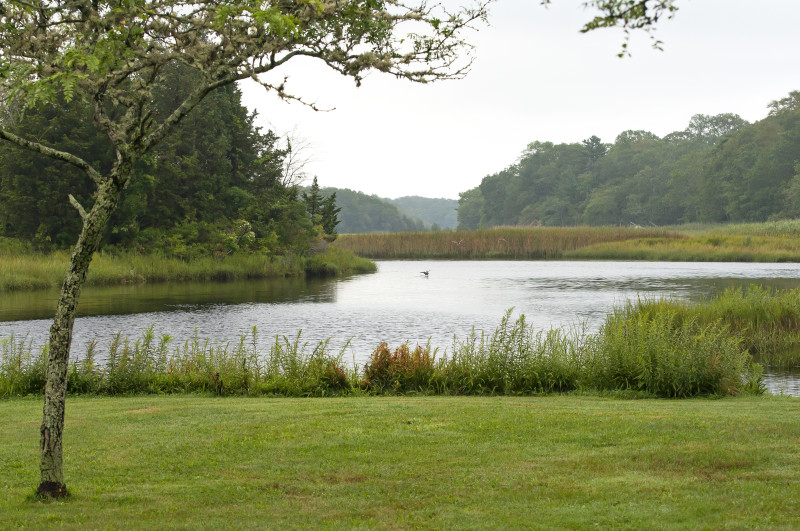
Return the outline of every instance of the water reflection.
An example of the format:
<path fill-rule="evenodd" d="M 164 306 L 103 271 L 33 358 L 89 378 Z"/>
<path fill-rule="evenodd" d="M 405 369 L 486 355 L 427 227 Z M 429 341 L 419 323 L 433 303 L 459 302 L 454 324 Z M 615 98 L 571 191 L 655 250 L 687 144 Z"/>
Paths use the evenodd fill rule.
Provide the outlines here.
<path fill-rule="evenodd" d="M 522 262 L 396 261 L 379 263 L 379 273 L 329 281 L 284 280 L 248 282 L 128 286 L 86 289 L 80 303 L 75 332 L 76 352 L 94 338 L 107 343 L 118 330 L 134 338 L 153 324 L 157 334 L 170 334 L 180 343 L 197 333 L 201 337 L 235 342 L 257 325 L 263 348 L 268 348 L 276 335 L 295 336 L 300 329 L 303 339 L 312 343 L 329 338 L 335 350 L 350 342 L 346 356 L 360 364 L 382 340 L 394 346 L 407 341 L 413 344 L 431 341 L 432 345 L 449 350 L 455 335 L 464 339 L 472 330 L 492 332 L 507 308 L 515 307 L 515 315 L 522 313 L 537 327 L 585 325 L 588 330 L 596 330 L 611 308 L 637 297 L 673 297 L 696 300 L 729 288 L 757 284 L 786 289 L 800 287 L 800 268 L 792 264 L 667 263 L 649 262 Z M 36 344 L 45 342 L 57 293 L 5 294 L 0 306 L 0 336 L 29 334 Z M 792 375 L 786 380 L 797 381 L 800 375 Z M 800 393 L 799 385 L 787 390 Z M 419 272 L 430 269 L 428 278 Z"/>
<path fill-rule="evenodd" d="M 335 284 L 321 280 L 288 278 L 252 281 L 212 282 L 167 283 L 102 287 L 88 287 L 83 290 L 78 309 L 78 316 L 120 315 L 167 311 L 196 310 L 211 309 L 215 306 L 248 303 L 276 303 L 298 301 L 314 303 L 321 302 L 333 302 L 335 297 Z M 53 315 L 58 296 L 58 290 L 4 293 L 0 301 L 0 321 L 46 319 Z"/>

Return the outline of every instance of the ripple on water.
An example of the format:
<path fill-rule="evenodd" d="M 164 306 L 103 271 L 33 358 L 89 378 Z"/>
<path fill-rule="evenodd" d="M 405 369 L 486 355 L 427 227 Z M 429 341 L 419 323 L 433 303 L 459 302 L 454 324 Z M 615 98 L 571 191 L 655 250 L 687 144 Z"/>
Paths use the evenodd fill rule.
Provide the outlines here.
<path fill-rule="evenodd" d="M 392 345 L 426 343 L 449 350 L 455 335 L 464 340 L 472 330 L 492 332 L 506 310 L 513 307 L 516 315 L 525 314 L 529 323 L 540 328 L 582 325 L 589 331 L 597 329 L 611 309 L 637 297 L 675 297 L 694 301 L 731 287 L 761 284 L 782 288 L 800 287 L 800 267 L 784 264 L 618 262 L 392 261 L 379 263 L 378 273 L 337 280 L 292 280 L 188 284 L 155 284 L 84 289 L 74 335 L 75 350 L 82 353 L 89 341 L 98 340 L 102 349 L 119 330 L 134 340 L 152 325 L 157 336 L 168 334 L 180 343 L 195 336 L 234 343 L 257 326 L 261 350 L 269 349 L 277 336 L 293 340 L 302 329 L 301 341 L 313 345 L 330 337 L 330 347 L 337 351 L 350 341 L 344 358 L 361 364 L 382 340 Z M 0 336 L 26 337 L 36 345 L 45 343 L 57 292 L 6 293 L 0 300 Z M 771 391 L 800 396 L 800 373 L 767 373 L 766 378 Z M 418 273 L 430 269 L 428 278 Z"/>

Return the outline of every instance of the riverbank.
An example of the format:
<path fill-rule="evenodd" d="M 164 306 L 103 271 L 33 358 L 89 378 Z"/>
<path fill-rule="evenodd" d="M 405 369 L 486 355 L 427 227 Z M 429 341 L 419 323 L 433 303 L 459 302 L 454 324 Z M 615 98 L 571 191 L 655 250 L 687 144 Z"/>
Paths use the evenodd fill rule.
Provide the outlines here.
<path fill-rule="evenodd" d="M 613 400 L 595 396 L 359 398 L 310 400 L 147 396 L 108 399 L 69 397 L 65 436 L 65 475 L 72 496 L 64 502 L 43 504 L 32 500 L 37 470 L 41 405 L 40 399 L 0 400 L 0 462 L 4 466 L 0 489 L 0 528 L 56 528 L 63 529 L 138 528 L 415 528 L 615 528 L 793 528 L 800 509 L 797 439 L 800 435 L 800 401 L 783 397 L 748 397 L 717 400 Z"/>
<path fill-rule="evenodd" d="M 236 280 L 312 276 L 335 276 L 376 271 L 376 265 L 369 260 L 357 257 L 345 250 L 329 247 L 325 252 L 305 257 L 290 254 L 281 256 L 242 253 L 220 258 L 209 257 L 190 261 L 165 257 L 158 254 L 139 254 L 127 253 L 117 254 L 97 253 L 92 262 L 86 282 L 87 286 L 102 286 L 151 282 L 194 281 L 229 281 Z M 5 239 L 0 246 L 0 291 L 25 290 L 57 288 L 61 285 L 69 259 L 68 251 L 39 253 L 23 243 Z"/>
<path fill-rule="evenodd" d="M 311 346 L 303 341 L 299 333 L 295 338 L 279 338 L 265 351 L 261 350 L 256 327 L 234 344 L 202 338 L 196 329 L 194 338 L 175 345 L 170 336 L 156 337 L 152 327 L 137 339 L 117 334 L 103 352 L 96 338 L 70 365 L 67 391 L 72 394 L 121 395 L 136 393 L 179 394 L 202 392 L 218 395 L 280 396 L 425 395 L 534 395 L 575 392 L 623 392 L 639 396 L 673 398 L 763 393 L 763 367 L 752 359 L 774 368 L 791 368 L 800 364 L 800 290 L 777 292 L 755 287 L 744 291 L 730 290 L 715 298 L 696 305 L 667 300 L 640 300 L 610 313 L 597 333 L 587 334 L 563 329 L 539 330 L 522 315 L 513 322 L 509 310 L 494 333 L 481 333 L 453 339 L 452 349 L 439 352 L 439 348 L 379 345 L 360 367 L 343 361 L 347 345 L 338 353 L 330 351 L 327 340 Z M 11 337 L 0 341 L 0 398 L 43 393 L 47 347 L 33 347 L 29 340 Z"/>
<path fill-rule="evenodd" d="M 537 259 L 570 260 L 716 261 L 725 262 L 800 262 L 800 220 L 730 225 L 690 225 L 660 228 L 624 227 L 506 227 L 471 231 L 362 234 L 341 235 L 334 245 L 359 255 L 375 259 L 507 259 L 524 260 Z"/>

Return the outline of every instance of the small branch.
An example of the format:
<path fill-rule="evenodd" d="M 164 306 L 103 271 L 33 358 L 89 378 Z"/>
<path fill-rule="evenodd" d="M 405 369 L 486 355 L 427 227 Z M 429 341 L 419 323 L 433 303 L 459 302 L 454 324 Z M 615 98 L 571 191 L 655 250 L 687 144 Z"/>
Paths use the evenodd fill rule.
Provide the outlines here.
<path fill-rule="evenodd" d="M 68 198 L 70 203 L 78 212 L 83 220 L 85 221 L 87 217 L 87 213 L 80 203 L 76 200 L 72 194 L 69 194 Z"/>
<path fill-rule="evenodd" d="M 169 117 L 152 132 L 142 139 L 141 143 L 143 152 L 147 150 L 158 143 L 192 110 L 197 106 L 208 93 L 217 88 L 226 85 L 235 81 L 235 79 L 224 78 L 217 81 L 208 83 L 197 88 L 171 113 Z"/>
<path fill-rule="evenodd" d="M 250 78 L 267 90 L 271 90 L 276 92 L 279 98 L 286 100 L 295 101 L 310 108 L 315 111 L 320 112 L 327 112 L 335 109 L 321 109 L 313 103 L 308 102 L 297 96 L 285 92 L 285 85 L 288 80 L 289 79 L 285 77 L 283 81 L 280 85 L 276 86 L 261 80 L 254 73 Z"/>
<path fill-rule="evenodd" d="M 95 184 L 100 185 L 102 181 L 102 176 L 87 162 L 73 154 L 57 150 L 38 143 L 29 141 L 0 128 L 0 138 L 7 140 L 19 146 L 32 151 L 40 153 L 54 159 L 69 163 L 85 172 L 92 180 Z"/>

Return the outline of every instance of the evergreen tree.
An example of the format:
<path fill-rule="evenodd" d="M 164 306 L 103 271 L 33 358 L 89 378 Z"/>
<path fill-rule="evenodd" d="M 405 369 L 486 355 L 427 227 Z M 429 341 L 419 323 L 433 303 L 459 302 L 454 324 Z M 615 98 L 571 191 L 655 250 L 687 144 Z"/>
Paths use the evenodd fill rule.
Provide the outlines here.
<path fill-rule="evenodd" d="M 304 191 L 302 194 L 302 199 L 305 205 L 306 209 L 314 224 L 318 222 L 317 216 L 319 215 L 323 200 L 318 183 L 317 177 L 315 176 L 312 184 L 308 191 Z"/>
<path fill-rule="evenodd" d="M 330 196 L 322 200 L 320 209 L 321 223 L 325 234 L 333 236 L 337 236 L 336 227 L 340 222 L 338 215 L 342 208 L 336 206 L 336 192 L 332 192 Z"/>

